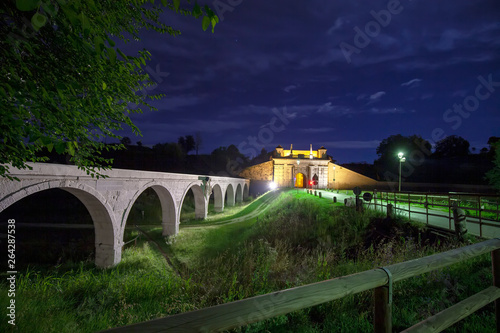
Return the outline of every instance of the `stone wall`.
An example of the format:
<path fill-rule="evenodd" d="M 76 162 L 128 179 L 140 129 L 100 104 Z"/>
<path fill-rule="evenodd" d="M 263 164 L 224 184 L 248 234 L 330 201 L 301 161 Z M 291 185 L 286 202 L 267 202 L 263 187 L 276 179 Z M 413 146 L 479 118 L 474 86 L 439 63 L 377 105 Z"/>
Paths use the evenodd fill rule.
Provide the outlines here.
<path fill-rule="evenodd" d="M 273 161 L 266 162 L 245 168 L 238 176 L 248 179 L 254 180 L 258 180 L 273 181 Z"/>
<path fill-rule="evenodd" d="M 329 163 L 328 170 L 329 175 L 328 178 L 328 188 L 339 189 L 352 189 L 357 186 L 361 187 L 363 189 L 371 189 L 376 188 L 379 182 L 373 179 L 340 166 L 333 163 Z"/>

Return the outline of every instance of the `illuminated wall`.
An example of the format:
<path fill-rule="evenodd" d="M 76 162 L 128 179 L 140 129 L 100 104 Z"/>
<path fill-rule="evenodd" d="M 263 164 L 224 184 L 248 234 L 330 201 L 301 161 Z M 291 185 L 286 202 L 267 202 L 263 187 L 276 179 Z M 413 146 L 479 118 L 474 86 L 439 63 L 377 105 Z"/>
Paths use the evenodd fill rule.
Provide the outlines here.
<path fill-rule="evenodd" d="M 294 156 L 301 155 L 301 154 L 304 155 L 305 158 L 309 158 L 310 154 L 310 150 L 283 150 L 284 157 L 291 155 L 292 151 Z M 314 151 L 314 149 L 312 152 L 313 158 L 320 158 L 318 154 L 318 151 Z"/>

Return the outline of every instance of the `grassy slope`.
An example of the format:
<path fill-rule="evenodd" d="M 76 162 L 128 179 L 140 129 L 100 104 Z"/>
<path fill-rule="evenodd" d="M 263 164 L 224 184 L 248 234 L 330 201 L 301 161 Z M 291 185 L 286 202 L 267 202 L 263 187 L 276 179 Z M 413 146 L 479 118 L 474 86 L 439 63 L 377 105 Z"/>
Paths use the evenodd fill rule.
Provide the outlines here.
<path fill-rule="evenodd" d="M 165 244 L 160 230 L 153 229 L 150 233 L 173 260 L 181 273 L 181 277 L 168 267 L 155 246 L 141 240 L 136 248 L 130 248 L 124 251 L 122 263 L 113 269 L 101 270 L 93 268 L 91 263 L 76 264 L 49 270 L 34 269 L 19 275 L 16 299 L 18 332 L 89 332 L 151 319 L 160 316 L 182 312 L 361 271 L 427 255 L 436 250 L 402 236 L 386 243 L 375 250 L 361 246 L 365 229 L 373 212 L 357 215 L 351 209 L 336 207 L 328 200 L 290 192 L 279 197 L 275 205 L 263 216 L 239 223 L 182 229 L 172 245 Z M 394 288 L 393 327 L 400 330 L 490 285 L 491 277 L 488 255 L 416 278 L 397 283 Z M 370 291 L 242 328 L 246 332 L 268 331 L 275 332 L 318 332 L 327 331 L 359 332 L 372 331 L 372 297 Z M 490 306 L 450 330 L 452 332 L 493 331 L 494 320 Z M 5 279 L 1 279 L 0 306 L 8 303 Z M 0 324 L 0 331 L 11 331 L 4 319 Z M 445 250 L 454 245 L 441 245 L 438 251 Z M 351 259 L 357 253 L 357 259 Z"/>

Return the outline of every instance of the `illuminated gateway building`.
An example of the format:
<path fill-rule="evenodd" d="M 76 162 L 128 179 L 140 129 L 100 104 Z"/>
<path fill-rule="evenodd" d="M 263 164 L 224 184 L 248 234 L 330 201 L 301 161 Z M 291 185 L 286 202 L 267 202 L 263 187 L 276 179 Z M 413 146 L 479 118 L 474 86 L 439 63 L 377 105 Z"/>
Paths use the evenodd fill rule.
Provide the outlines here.
<path fill-rule="evenodd" d="M 309 150 L 294 150 L 292 145 L 289 150 L 285 150 L 280 144 L 274 151 L 270 161 L 255 165 L 247 168 L 242 171 L 240 176 L 250 179 L 255 182 L 262 181 L 270 182 L 272 181 L 279 187 L 316 188 L 351 189 L 356 186 L 372 187 L 376 185 L 377 181 L 335 164 L 327 154 L 327 149 L 322 146 L 314 151 L 311 145 Z"/>

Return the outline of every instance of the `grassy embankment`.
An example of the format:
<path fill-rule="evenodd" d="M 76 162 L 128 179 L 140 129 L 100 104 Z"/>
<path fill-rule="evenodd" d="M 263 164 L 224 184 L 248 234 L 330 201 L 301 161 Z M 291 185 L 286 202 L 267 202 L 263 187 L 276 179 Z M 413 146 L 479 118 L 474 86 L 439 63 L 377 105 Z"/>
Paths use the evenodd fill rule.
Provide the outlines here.
<path fill-rule="evenodd" d="M 428 255 L 462 245 L 444 242 L 431 244 L 424 238 L 418 236 L 418 227 L 406 225 L 399 227 L 395 224 L 383 230 L 390 235 L 386 238 L 368 237 L 376 213 L 369 210 L 360 215 L 347 207 L 334 206 L 329 200 L 291 191 L 280 195 L 263 216 L 238 223 L 219 225 L 213 224 L 182 229 L 169 246 L 164 240 L 159 228 L 150 230 L 150 234 L 174 263 L 175 269 L 169 266 L 155 245 L 141 239 L 138 246 L 126 249 L 121 263 L 115 268 L 104 270 L 94 268 L 91 262 L 67 264 L 49 269 L 33 268 L 18 275 L 16 301 L 18 332 L 90 332 L 151 319 L 161 316 L 183 312 L 327 279 Z M 395 330 L 401 330 L 475 293 L 491 284 L 491 272 L 488 254 L 435 272 L 396 283 L 394 287 L 393 321 Z M 242 332 L 270 331 L 275 332 L 372 332 L 372 292 L 364 292 L 359 294 L 241 328 Z M 449 332 L 493 332 L 495 327 L 491 304 L 455 326 Z M 0 303 L 3 309 L 8 300 L 5 279 L 1 278 Z M 0 324 L 0 331 L 10 331 L 5 319 Z"/>

